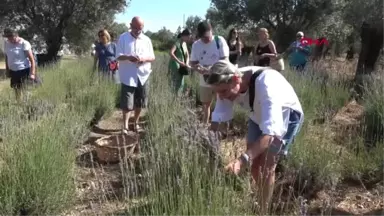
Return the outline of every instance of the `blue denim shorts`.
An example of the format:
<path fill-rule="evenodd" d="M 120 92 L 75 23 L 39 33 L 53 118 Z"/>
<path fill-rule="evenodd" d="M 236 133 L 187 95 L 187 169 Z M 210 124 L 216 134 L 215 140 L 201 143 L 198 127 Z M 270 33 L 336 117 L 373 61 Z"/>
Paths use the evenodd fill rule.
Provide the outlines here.
<path fill-rule="evenodd" d="M 291 109 L 288 127 L 287 131 L 283 138 L 283 146 L 282 148 L 272 145 L 270 146 L 268 151 L 278 154 L 287 155 L 289 147 L 293 142 L 295 137 L 299 132 L 303 123 L 303 118 L 301 118 L 301 114 L 296 111 L 292 110 Z M 247 144 L 252 144 L 256 142 L 262 134 L 262 132 L 258 124 L 257 124 L 249 118 L 248 123 Z"/>

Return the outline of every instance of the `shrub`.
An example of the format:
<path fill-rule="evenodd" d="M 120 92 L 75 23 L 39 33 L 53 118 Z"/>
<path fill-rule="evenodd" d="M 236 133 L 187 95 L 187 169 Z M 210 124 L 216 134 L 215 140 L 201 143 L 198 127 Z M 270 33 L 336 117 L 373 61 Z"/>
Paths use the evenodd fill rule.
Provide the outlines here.
<path fill-rule="evenodd" d="M 90 74 L 91 65 L 88 60 L 71 61 L 65 65 L 47 67 L 43 73 L 44 84 L 39 88 L 31 90 L 33 95 L 23 104 L 14 103 L 13 92 L 3 95 L 1 101 L 9 106 L 1 106 L 3 120 L 0 128 L 3 140 L 0 151 L 0 188 L 0 213 L 5 214 L 32 214 L 36 215 L 49 214 L 59 214 L 74 201 L 74 170 L 76 153 L 75 149 L 76 145 L 81 144 L 88 129 L 89 124 L 98 109 L 102 108 L 105 113 L 114 107 L 115 103 L 114 96 L 116 88 L 106 81 L 97 82 Z M 25 118 L 25 114 L 34 118 Z"/>
<path fill-rule="evenodd" d="M 0 102 L 0 133 L 3 141 L 0 147 L 0 214 L 59 214 L 73 203 L 75 193 L 74 186 L 76 147 L 82 142 L 96 116 L 107 115 L 115 106 L 119 88 L 109 82 L 97 79 L 91 72 L 91 61 L 85 59 L 78 61 L 63 61 L 60 66 L 49 66 L 41 73 L 44 80 L 43 86 L 32 90 L 32 96 L 22 105 L 13 102 L 13 91 L 4 90 Z M 177 98 L 169 84 L 168 64 L 169 56 L 157 52 L 157 57 L 150 79 L 150 88 L 147 131 L 141 143 L 144 158 L 136 164 L 126 162 L 120 166 L 129 207 L 126 211 L 130 214 L 186 214 L 254 214 L 249 206 L 258 199 L 250 196 L 249 175 L 242 175 L 238 177 L 229 176 L 222 171 L 222 158 L 216 157 L 217 137 L 205 131 L 198 122 L 194 100 Z M 309 195 L 322 188 L 332 189 L 344 179 L 354 175 L 363 178 L 368 174 L 378 172 L 382 165 L 381 151 L 383 142 L 377 141 L 376 152 L 361 148 L 359 155 L 334 140 L 330 122 L 337 110 L 341 108 L 349 98 L 348 86 L 342 81 L 318 74 L 315 69 L 303 75 L 287 70 L 284 74 L 294 87 L 302 104 L 305 114 L 305 122 L 291 149 L 291 154 L 287 161 L 283 180 L 294 179 L 287 184 L 295 189 L 298 196 Z M 366 125 L 370 132 L 383 125 L 382 92 L 378 86 L 374 87 L 365 99 Z M 197 97 L 198 81 L 196 74 L 186 77 L 186 84 L 192 91 L 192 96 Z M 247 117 L 245 111 L 236 108 L 235 123 L 244 127 L 244 133 Z M 130 190 L 138 190 L 146 188 L 146 195 L 141 199 L 129 195 Z M 354 135 L 353 145 L 363 144 L 365 133 Z M 277 192 L 275 205 L 280 205 L 284 196 Z M 293 200 L 294 208 L 282 213 L 289 214 L 301 205 Z M 317 119 L 323 119 L 319 125 Z M 142 178 L 135 178 L 140 174 Z"/>

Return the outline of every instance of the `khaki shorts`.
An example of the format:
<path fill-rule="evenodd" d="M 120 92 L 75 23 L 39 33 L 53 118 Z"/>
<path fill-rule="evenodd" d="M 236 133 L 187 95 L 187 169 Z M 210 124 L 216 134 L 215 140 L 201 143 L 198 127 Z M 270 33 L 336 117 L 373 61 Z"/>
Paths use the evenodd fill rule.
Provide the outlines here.
<path fill-rule="evenodd" d="M 212 101 L 215 95 L 214 90 L 213 92 L 212 88 L 204 86 L 200 86 L 199 88 L 199 92 L 200 100 L 202 103 L 208 103 Z"/>

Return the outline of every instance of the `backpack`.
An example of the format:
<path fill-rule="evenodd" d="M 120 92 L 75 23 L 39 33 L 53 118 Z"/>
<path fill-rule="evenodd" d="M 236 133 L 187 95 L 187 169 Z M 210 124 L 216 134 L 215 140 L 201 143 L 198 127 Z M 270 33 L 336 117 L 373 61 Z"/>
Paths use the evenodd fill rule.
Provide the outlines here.
<path fill-rule="evenodd" d="M 255 82 L 257 78 L 265 69 L 263 69 L 265 68 L 257 70 L 255 73 L 253 73 L 250 79 L 249 90 L 249 103 L 251 110 L 251 112 L 255 111 L 253 109 L 254 100 L 255 96 Z"/>
<path fill-rule="evenodd" d="M 216 34 L 214 37 L 215 43 L 216 41 L 216 46 L 218 50 L 220 49 L 219 38 Z"/>

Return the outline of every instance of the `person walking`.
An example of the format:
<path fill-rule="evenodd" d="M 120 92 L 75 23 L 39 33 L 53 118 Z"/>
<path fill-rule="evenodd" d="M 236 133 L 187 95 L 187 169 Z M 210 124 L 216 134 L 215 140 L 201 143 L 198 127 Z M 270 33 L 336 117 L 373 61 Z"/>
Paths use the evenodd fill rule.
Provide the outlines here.
<path fill-rule="evenodd" d="M 15 91 L 17 101 L 20 101 L 22 96 L 25 89 L 26 82 L 30 79 L 33 81 L 36 79 L 36 65 L 34 56 L 32 50 L 31 44 L 26 40 L 19 36 L 17 32 L 10 28 L 4 29 L 3 37 L 6 39 L 4 45 L 5 58 L 6 68 L 6 72 L 10 78 L 10 85 Z"/>
<path fill-rule="evenodd" d="M 192 47 L 191 54 L 190 64 L 193 69 L 199 73 L 200 81 L 199 93 L 200 99 L 203 105 L 203 116 L 202 120 L 204 124 L 208 124 L 210 117 L 210 110 L 212 101 L 215 94 L 209 85 L 205 84 L 204 77 L 209 71 L 209 67 L 218 61 L 225 58 L 228 62 L 229 52 L 229 48 L 225 39 L 221 36 L 213 35 L 211 23 L 204 21 L 198 24 L 197 29 L 197 36 L 199 39 L 193 43 Z"/>
<path fill-rule="evenodd" d="M 111 37 L 107 30 L 103 29 L 105 30 L 100 30 L 98 33 L 99 40 L 95 47 L 94 66 L 94 70 L 98 71 L 99 75 L 111 78 L 115 75 L 118 66 L 117 63 L 118 63 L 116 59 L 116 45 L 115 43 L 111 41 Z"/>
<path fill-rule="evenodd" d="M 275 45 L 272 40 L 269 39 L 269 34 L 267 29 L 265 28 L 260 28 L 258 32 L 258 35 L 259 41 L 255 49 L 254 54 L 254 65 L 257 66 L 261 66 L 265 67 L 266 66 L 270 66 L 271 60 L 271 58 L 276 58 L 277 54 L 276 48 Z"/>
<path fill-rule="evenodd" d="M 305 68 L 308 61 L 309 55 L 310 57 L 311 50 L 308 44 L 302 43 L 302 41 L 301 41 L 304 37 L 304 33 L 300 31 L 296 33 L 296 41 L 292 42 L 290 46 L 286 52 L 289 56 L 289 63 L 290 67 L 300 72 L 302 72 Z"/>
<path fill-rule="evenodd" d="M 142 129 L 139 124 L 139 119 L 142 109 L 147 107 L 148 99 L 148 80 L 152 71 L 151 67 L 151 63 L 155 60 L 155 56 L 151 39 L 142 32 L 144 26 L 144 22 L 141 18 L 136 16 L 132 20 L 130 24 L 131 30 L 120 35 L 117 46 L 116 56 L 119 63 L 119 71 L 118 69 L 121 85 L 121 98 L 120 103 L 123 115 L 123 126 L 122 133 L 127 134 L 129 130 L 129 121 L 132 111 L 134 111 L 134 130 L 139 133 Z"/>
<path fill-rule="evenodd" d="M 288 155 L 289 147 L 300 130 L 304 119 L 304 113 L 299 100 L 291 84 L 286 80 L 282 74 L 272 68 L 266 67 L 250 66 L 241 68 L 237 68 L 226 61 L 219 61 L 211 67 L 211 73 L 205 79 L 206 83 L 212 86 L 213 90 L 218 93 L 219 97 L 230 101 L 232 103 L 217 101 L 214 111 L 215 116 L 220 116 L 226 118 L 233 118 L 233 104 L 236 103 L 245 109 L 250 110 L 249 114 L 246 150 L 239 158 L 233 161 L 226 166 L 226 170 L 238 175 L 242 168 L 250 164 L 252 176 L 260 190 L 261 215 L 266 215 L 272 194 L 275 180 L 275 170 L 279 157 Z"/>
<path fill-rule="evenodd" d="M 229 61 L 237 67 L 238 67 L 238 65 L 239 57 L 240 57 L 242 53 L 241 54 L 242 43 L 238 35 L 238 30 L 234 28 L 232 28 L 229 33 L 227 39 L 227 43 L 229 47 Z"/>
<path fill-rule="evenodd" d="M 170 56 L 169 67 L 169 71 L 171 78 L 171 83 L 174 90 L 179 96 L 183 92 L 184 88 L 184 76 L 188 75 L 190 67 L 189 64 L 189 54 L 188 50 L 187 43 L 190 39 L 191 33 L 188 29 L 184 29 L 177 37 L 178 39 L 172 47 L 169 54 Z"/>

